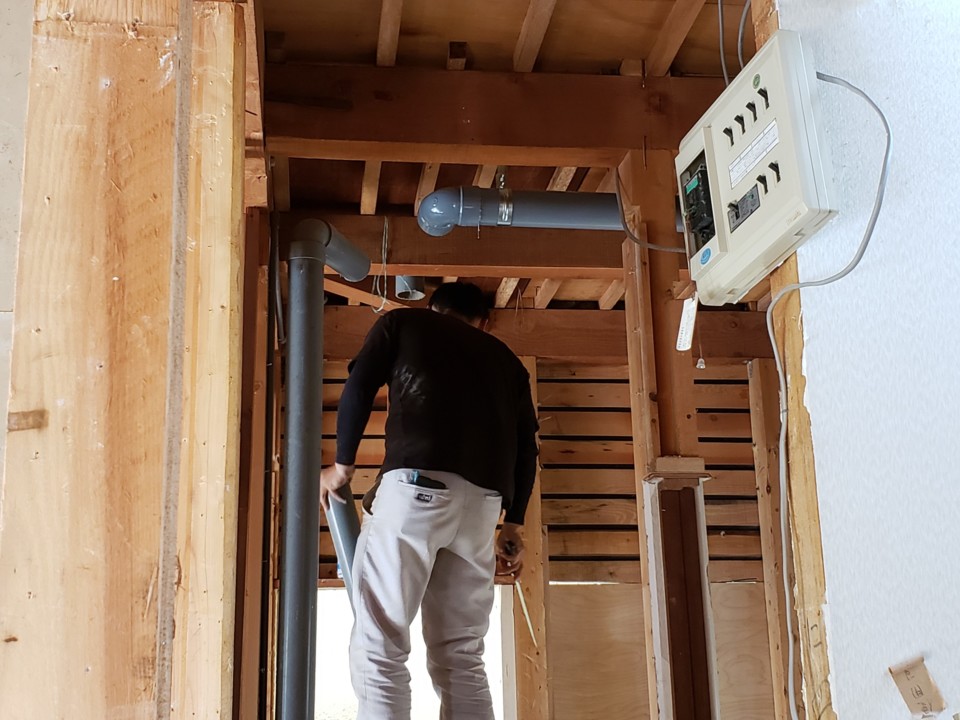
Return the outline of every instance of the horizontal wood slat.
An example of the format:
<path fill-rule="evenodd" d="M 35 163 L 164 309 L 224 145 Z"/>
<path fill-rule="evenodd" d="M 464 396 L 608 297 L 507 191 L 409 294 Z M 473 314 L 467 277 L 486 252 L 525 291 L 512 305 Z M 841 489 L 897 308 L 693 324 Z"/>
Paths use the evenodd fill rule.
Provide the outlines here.
<path fill-rule="evenodd" d="M 738 412 L 720 413 L 700 412 L 697 416 L 698 435 L 702 438 L 752 438 L 752 432 L 749 412 Z"/>
<path fill-rule="evenodd" d="M 758 506 L 756 500 L 729 501 L 710 499 L 706 501 L 705 509 L 706 523 L 708 527 L 717 527 L 721 526 L 734 527 L 759 527 L 759 521 Z"/>
<path fill-rule="evenodd" d="M 561 407 L 580 408 L 629 408 L 630 404 L 629 391 L 629 385 L 625 383 L 567 383 L 560 382 L 556 383 L 538 383 L 539 404 L 541 408 Z"/>
<path fill-rule="evenodd" d="M 572 363 L 563 361 L 544 359 L 539 359 L 538 364 L 538 379 L 604 380 L 608 379 L 615 380 L 628 380 L 628 365 L 598 365 L 582 363 Z"/>
<path fill-rule="evenodd" d="M 542 504 L 542 512 L 543 522 L 548 525 L 578 524 L 583 525 L 626 525 L 635 526 L 637 522 L 637 507 L 635 499 L 543 499 Z M 550 537 L 552 543 L 552 529 Z"/>
<path fill-rule="evenodd" d="M 557 556 L 590 557 L 588 556 L 614 557 L 621 556 L 638 557 L 640 552 L 639 535 L 637 531 L 569 530 L 557 528 L 549 533 L 549 550 L 551 558 Z"/>
<path fill-rule="evenodd" d="M 709 560 L 707 567 L 708 575 L 710 582 L 755 582 L 763 580 L 763 564 L 761 560 Z"/>
<path fill-rule="evenodd" d="M 545 439 L 541 441 L 540 456 L 540 461 L 543 466 L 558 465 L 633 465 L 633 451 L 632 442 L 627 440 L 589 440 L 585 441 Z"/>
<path fill-rule="evenodd" d="M 634 469 L 560 469 L 546 468 L 541 471 L 541 486 L 543 495 L 581 495 L 598 494 L 631 495 L 636 493 Z"/>
<path fill-rule="evenodd" d="M 751 497 L 756 497 L 756 477 L 753 470 L 709 470 L 711 477 L 704 482 L 704 492 L 706 497 L 730 496 Z"/>
<path fill-rule="evenodd" d="M 344 383 L 338 382 L 324 382 L 322 393 L 324 407 L 332 408 L 338 406 L 344 387 Z M 382 408 L 386 407 L 388 392 L 387 386 L 383 386 L 377 391 L 374 408 Z"/>
<path fill-rule="evenodd" d="M 581 412 L 573 410 L 543 410 L 540 414 L 540 434 L 542 438 L 551 436 L 608 437 L 631 437 L 632 430 L 630 413 L 625 411 L 609 411 Z"/>
<path fill-rule="evenodd" d="M 701 455 L 707 465 L 731 465 L 752 466 L 754 462 L 753 447 L 751 442 L 700 442 L 699 446 Z"/>
<path fill-rule="evenodd" d="M 623 583 L 640 583 L 640 565 L 639 560 L 605 560 L 587 561 L 551 559 L 549 569 L 551 582 L 600 582 Z"/>
<path fill-rule="evenodd" d="M 746 558 L 761 559 L 761 551 L 759 534 L 722 532 L 708 531 L 708 551 L 711 558 L 717 557 L 734 558 Z"/>
<path fill-rule="evenodd" d="M 747 384 L 696 384 L 694 388 L 694 398 L 697 408 L 704 409 L 749 409 L 749 392 Z"/>

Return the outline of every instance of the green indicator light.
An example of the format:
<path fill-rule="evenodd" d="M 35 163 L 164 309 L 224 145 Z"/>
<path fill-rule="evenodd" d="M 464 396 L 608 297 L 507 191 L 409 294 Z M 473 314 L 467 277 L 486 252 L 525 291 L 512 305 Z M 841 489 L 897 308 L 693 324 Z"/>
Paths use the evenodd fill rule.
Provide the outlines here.
<path fill-rule="evenodd" d="M 685 186 L 685 190 L 688 194 L 694 190 L 699 186 L 699 178 L 700 177 L 696 176 Z"/>

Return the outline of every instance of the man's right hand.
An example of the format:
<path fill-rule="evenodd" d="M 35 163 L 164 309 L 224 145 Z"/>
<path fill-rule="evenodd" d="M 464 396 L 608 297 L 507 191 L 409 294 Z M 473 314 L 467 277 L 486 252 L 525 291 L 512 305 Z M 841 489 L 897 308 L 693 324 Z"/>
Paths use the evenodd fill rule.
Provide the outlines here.
<path fill-rule="evenodd" d="M 322 470 L 320 477 L 320 502 L 322 507 L 325 512 L 329 510 L 329 498 L 331 497 L 338 502 L 342 504 L 346 504 L 347 500 L 341 497 L 337 491 L 351 480 L 355 470 L 354 466 L 335 464 Z"/>
<path fill-rule="evenodd" d="M 497 566 L 496 575 L 511 575 L 515 577 L 519 575 L 523 564 L 524 542 L 522 532 L 523 526 L 518 524 L 504 522 L 497 538 L 496 545 Z"/>

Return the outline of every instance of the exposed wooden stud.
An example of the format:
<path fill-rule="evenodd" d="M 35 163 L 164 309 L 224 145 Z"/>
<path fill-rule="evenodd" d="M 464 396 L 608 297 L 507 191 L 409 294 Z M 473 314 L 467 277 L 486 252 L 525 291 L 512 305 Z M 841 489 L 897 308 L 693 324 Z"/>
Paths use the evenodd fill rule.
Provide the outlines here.
<path fill-rule="evenodd" d="M 642 77 L 646 75 L 645 66 L 645 61 L 640 59 L 624 59 L 619 66 L 619 74 L 622 76 L 635 76 Z"/>
<path fill-rule="evenodd" d="M 531 72 L 536 62 L 542 43 L 547 31 L 557 0 L 530 0 L 525 18 L 523 22 L 513 56 L 513 68 L 515 72 Z"/>
<path fill-rule="evenodd" d="M 541 488 L 538 468 L 536 481 L 526 512 L 524 526 L 524 567 L 514 590 L 514 624 L 517 700 L 517 720 L 549 720 L 550 710 L 548 651 L 546 631 L 549 578 L 546 545 L 546 529 L 542 521 Z M 524 357 L 523 362 L 530 375 L 534 406 L 538 407 L 537 392 L 536 358 Z M 533 628 L 533 637 L 527 623 L 527 615 Z M 522 591 L 523 603 L 519 596 Z"/>
<path fill-rule="evenodd" d="M 823 609 L 826 603 L 825 575 L 811 425 L 804 399 L 806 382 L 803 365 L 804 345 L 801 303 L 799 293 L 794 292 L 780 302 L 774 312 L 774 331 L 784 360 L 788 383 L 787 399 L 789 416 L 787 448 L 789 459 L 788 481 L 790 522 L 796 593 L 793 604 L 799 617 L 798 632 L 800 637 L 803 701 L 807 717 L 835 720 L 830 681 L 830 667 Z M 758 50 L 779 27 L 777 4 L 772 0 L 756 0 L 751 6 Z M 774 294 L 788 285 L 798 282 L 797 255 L 792 255 L 770 277 L 770 289 Z"/>
<path fill-rule="evenodd" d="M 383 298 L 370 292 L 341 281 L 326 278 L 324 284 L 324 290 L 331 294 L 348 299 L 351 305 L 364 305 L 376 308 L 381 308 L 385 311 L 409 307 L 402 303 Z"/>
<path fill-rule="evenodd" d="M 302 65 L 288 63 L 266 67 L 264 84 L 267 94 L 263 120 L 268 128 L 267 147 L 269 154 L 308 158 L 402 162 L 440 162 L 479 165 L 614 167 L 632 148 L 675 150 L 683 135 L 722 90 L 722 81 L 710 78 L 646 78 L 560 74 L 483 72 L 467 73 L 416 67 L 377 68 L 372 66 Z M 600 125 L 585 121 L 583 114 L 570 112 L 571 107 L 590 108 L 591 117 L 604 117 Z"/>
<path fill-rule="evenodd" d="M 435 190 L 441 163 L 425 163 L 422 167 L 414 207 L 414 216 L 418 213 L 423 199 Z"/>
<path fill-rule="evenodd" d="M 556 169 L 547 186 L 546 191 L 566 191 L 570 185 L 578 168 L 574 166 L 563 166 Z"/>
<path fill-rule="evenodd" d="M 588 171 L 581 183 L 579 190 L 581 192 L 597 192 L 600 185 L 608 173 L 608 168 L 600 167 L 591 167 Z"/>
<path fill-rule="evenodd" d="M 497 165 L 482 165 L 477 168 L 472 185 L 482 188 L 490 188 L 496 176 Z"/>
<path fill-rule="evenodd" d="M 786 609 L 782 577 L 783 568 L 782 557 L 781 514 L 779 464 L 779 383 L 774 362 L 770 360 L 757 360 L 750 363 L 750 392 L 752 432 L 755 461 L 761 548 L 763 556 L 763 576 L 768 638 L 776 720 L 786 720 L 790 717 L 787 680 L 787 654 Z"/>
<path fill-rule="evenodd" d="M 445 283 L 454 283 L 458 281 L 459 280 L 458 276 L 443 276 L 442 278 L 442 282 Z"/>
<path fill-rule="evenodd" d="M 625 289 L 625 282 L 621 279 L 615 279 L 610 284 L 598 301 L 600 310 L 612 310 L 624 295 Z"/>
<path fill-rule="evenodd" d="M 662 76 L 667 74 L 679 50 L 704 6 L 706 0 L 675 0 L 669 14 L 656 37 L 654 44 L 646 61 L 646 73 L 651 76 Z"/>
<path fill-rule="evenodd" d="M 363 175 L 361 192 L 360 211 L 361 215 L 373 215 L 376 211 L 379 184 L 382 162 L 373 160 L 371 161 L 366 161 Z"/>
<path fill-rule="evenodd" d="M 616 192 L 616 167 L 608 169 L 603 178 L 597 187 L 596 192 L 601 193 L 612 193 Z"/>
<path fill-rule="evenodd" d="M 246 207 L 265 207 L 269 206 L 268 182 L 263 127 L 263 95 L 261 81 L 264 62 L 264 49 L 262 11 L 262 2 L 247 2 L 243 4 L 246 48 L 245 115 L 245 187 L 244 198 Z"/>
<path fill-rule="evenodd" d="M 289 159 L 285 156 L 274 156 L 271 177 L 273 184 L 273 197 L 274 209 L 280 212 L 285 212 L 291 210 L 291 201 Z"/>
<path fill-rule="evenodd" d="M 448 70 L 460 71 L 465 69 L 467 60 L 467 42 L 450 42 L 448 45 L 448 53 L 446 66 Z"/>
<path fill-rule="evenodd" d="M 403 0 L 381 0 L 381 9 L 378 39 L 376 65 L 382 67 L 395 66 L 400 32 L 403 4 Z"/>
<path fill-rule="evenodd" d="M 190 201 L 187 233 L 193 248 L 185 257 L 185 282 L 182 432 L 191 442 L 181 453 L 177 531 L 178 570 L 174 644 L 172 705 L 183 717 L 204 715 L 215 707 L 224 718 L 232 715 L 234 658 L 233 654 L 237 539 L 237 477 L 239 465 L 243 250 L 243 157 L 245 36 L 241 8 L 234 3 L 194 2 L 193 30 L 190 159 Z"/>
<path fill-rule="evenodd" d="M 555 296 L 561 285 L 561 280 L 555 279 L 545 279 L 539 286 L 536 292 L 534 303 L 534 307 L 538 309 L 546 309 Z"/>
<path fill-rule="evenodd" d="M 638 543 L 644 624 L 643 656 L 646 669 L 646 682 L 649 705 L 648 718 L 660 718 L 659 695 L 656 668 L 656 648 L 653 635 L 653 607 L 650 583 L 650 571 L 647 544 L 648 532 L 645 513 L 644 480 L 660 453 L 659 415 L 652 318 L 648 252 L 629 240 L 622 243 L 622 261 L 625 292 L 625 312 L 634 466 L 634 488 L 638 510 Z"/>
<path fill-rule="evenodd" d="M 169 347 L 170 281 L 176 96 L 170 51 L 179 44 L 175 2 L 155 2 L 138 8 L 153 17 L 134 42 L 123 25 L 134 21 L 128 4 L 80 2 L 69 6 L 81 16 L 97 13 L 99 22 L 39 18 L 34 22 L 24 154 L 21 219 L 9 391 L 9 413 L 47 420 L 6 434 L 0 526 L 0 614 L 5 642 L 0 643 L 0 694 L 5 718 L 155 716 L 159 674 L 169 680 L 170 658 L 158 663 L 158 578 L 166 433 L 164 423 Z M 168 579 L 165 610 L 172 614 L 173 578 Z M 185 452 L 195 448 L 195 439 L 184 438 Z"/>
<path fill-rule="evenodd" d="M 501 280 L 495 295 L 494 308 L 506 308 L 510 300 L 514 295 L 521 278 L 512 278 L 508 277 Z"/>

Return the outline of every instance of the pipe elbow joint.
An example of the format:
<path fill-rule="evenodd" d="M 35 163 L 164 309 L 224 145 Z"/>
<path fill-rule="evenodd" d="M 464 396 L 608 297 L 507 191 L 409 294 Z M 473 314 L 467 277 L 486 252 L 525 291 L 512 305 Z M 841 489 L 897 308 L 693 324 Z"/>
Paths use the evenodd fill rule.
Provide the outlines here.
<path fill-rule="evenodd" d="M 418 213 L 418 224 L 425 233 L 437 237 L 447 235 L 457 226 L 461 224 L 464 201 L 462 188 L 454 187 L 437 190 L 425 197 L 421 203 Z"/>

